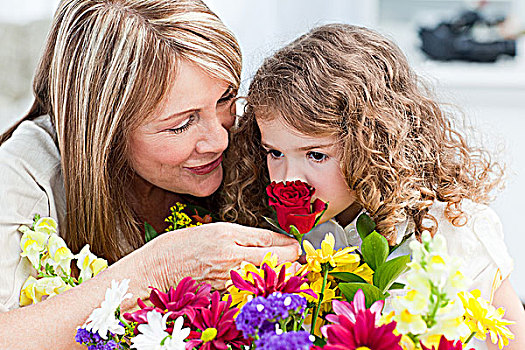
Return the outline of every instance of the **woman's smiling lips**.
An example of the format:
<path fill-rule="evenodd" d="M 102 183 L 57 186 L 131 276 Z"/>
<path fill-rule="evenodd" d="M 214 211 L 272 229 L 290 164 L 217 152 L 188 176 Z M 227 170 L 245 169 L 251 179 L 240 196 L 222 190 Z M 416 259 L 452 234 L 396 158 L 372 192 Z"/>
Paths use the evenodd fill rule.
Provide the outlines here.
<path fill-rule="evenodd" d="M 221 163 L 223 158 L 222 155 L 220 157 L 213 161 L 207 164 L 201 166 L 193 167 L 183 167 L 187 170 L 197 175 L 205 175 L 211 172 L 217 168 Z"/>

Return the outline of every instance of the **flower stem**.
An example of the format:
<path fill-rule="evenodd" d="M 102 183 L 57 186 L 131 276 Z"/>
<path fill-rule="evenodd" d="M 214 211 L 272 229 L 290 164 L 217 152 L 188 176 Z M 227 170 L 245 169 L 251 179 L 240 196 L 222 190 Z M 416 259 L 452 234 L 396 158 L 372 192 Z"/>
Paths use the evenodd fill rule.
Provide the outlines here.
<path fill-rule="evenodd" d="M 133 330 L 133 328 L 119 313 L 119 316 L 118 317 L 120 322 L 128 329 Z"/>
<path fill-rule="evenodd" d="M 464 346 L 470 342 L 477 332 L 472 332 L 470 335 L 463 344 Z"/>
<path fill-rule="evenodd" d="M 329 268 L 329 264 L 323 264 L 322 266 L 323 280 L 321 291 L 319 297 L 319 301 L 317 305 L 316 306 L 314 314 L 312 320 L 311 334 L 313 335 L 314 334 L 316 322 L 318 317 L 321 305 L 324 297 L 324 293 L 327 281 L 327 279 Z"/>

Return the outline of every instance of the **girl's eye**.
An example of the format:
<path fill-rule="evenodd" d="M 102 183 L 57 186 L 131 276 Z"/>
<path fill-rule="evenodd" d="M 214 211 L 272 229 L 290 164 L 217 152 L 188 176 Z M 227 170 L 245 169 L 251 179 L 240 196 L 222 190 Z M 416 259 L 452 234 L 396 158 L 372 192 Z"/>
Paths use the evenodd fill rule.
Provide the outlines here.
<path fill-rule="evenodd" d="M 273 158 L 275 159 L 283 157 L 285 155 L 281 152 L 276 150 L 268 150 L 267 153 L 268 154 Z"/>
<path fill-rule="evenodd" d="M 318 162 L 320 163 L 327 160 L 328 158 L 328 156 L 326 154 L 318 152 L 312 151 L 307 153 L 307 157 L 316 162 Z"/>
<path fill-rule="evenodd" d="M 175 128 L 169 129 L 167 130 L 175 134 L 179 134 L 185 131 L 192 125 L 196 118 L 195 114 L 192 114 L 192 115 L 182 123 L 176 126 Z"/>

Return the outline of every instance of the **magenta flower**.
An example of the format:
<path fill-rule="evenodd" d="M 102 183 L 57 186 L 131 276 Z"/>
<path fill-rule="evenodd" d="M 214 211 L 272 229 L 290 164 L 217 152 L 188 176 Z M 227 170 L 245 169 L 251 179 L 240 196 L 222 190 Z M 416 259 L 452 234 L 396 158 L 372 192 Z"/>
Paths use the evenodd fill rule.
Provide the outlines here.
<path fill-rule="evenodd" d="M 215 291 L 211 297 L 211 304 L 207 307 L 203 307 L 196 309 L 196 314 L 191 324 L 192 331 L 188 337 L 189 340 L 186 345 L 186 349 L 191 349 L 198 348 L 202 350 L 226 350 L 229 346 L 233 349 L 242 349 L 244 345 L 248 345 L 249 341 L 243 337 L 243 333 L 236 328 L 234 317 L 238 310 L 237 308 L 230 308 L 231 304 L 231 295 L 227 301 L 221 301 L 219 292 Z"/>
<path fill-rule="evenodd" d="M 327 345 L 322 349 L 331 350 L 354 350 L 363 347 L 369 348 L 371 350 L 403 350 L 399 343 L 401 335 L 396 336 L 393 332 L 396 326 L 395 322 L 377 327 L 375 323 L 375 315 L 369 310 L 365 310 L 357 313 L 355 322 L 351 322 L 346 316 L 340 315 L 338 324 L 325 325 L 320 330 L 327 340 Z"/>
<path fill-rule="evenodd" d="M 360 289 L 355 293 L 353 301 L 349 303 L 345 301 L 333 300 L 332 305 L 333 309 L 336 314 L 331 314 L 326 316 L 328 321 L 334 323 L 339 323 L 339 315 L 346 316 L 351 322 L 355 322 L 357 314 L 367 309 L 366 308 L 364 292 Z M 384 304 L 384 300 L 378 300 L 372 304 L 369 310 L 375 315 L 375 320 L 376 324 L 379 321 Z"/>
<path fill-rule="evenodd" d="M 422 350 L 463 350 L 463 344 L 459 341 L 455 341 L 457 342 L 447 340 L 443 335 L 440 339 L 440 343 L 437 349 L 433 345 L 431 349 L 425 346 L 421 343 Z M 470 350 L 474 350 L 472 347 Z"/>
<path fill-rule="evenodd" d="M 263 277 L 253 272 L 249 272 L 253 275 L 254 282 L 244 280 L 237 272 L 232 270 L 230 274 L 233 285 L 240 290 L 244 290 L 254 293 L 256 297 L 261 296 L 267 297 L 275 292 L 286 293 L 305 293 L 315 298 L 318 298 L 314 291 L 308 288 L 306 289 L 302 289 L 303 284 L 307 283 L 306 273 L 302 276 L 293 276 L 286 280 L 286 269 L 284 265 L 280 267 L 279 276 L 268 264 L 264 263 L 261 268 L 263 269 Z"/>
<path fill-rule="evenodd" d="M 162 292 L 157 289 L 152 287 L 149 300 L 154 306 L 149 306 L 140 299 L 136 300 L 141 309 L 131 313 L 126 313 L 123 315 L 126 320 L 133 322 L 137 322 L 137 325 L 147 323 L 146 313 L 150 311 L 155 310 L 163 315 L 168 312 L 172 312 L 167 319 L 173 320 L 182 315 L 187 316 L 188 323 L 191 323 L 195 317 L 196 313 L 195 309 L 208 306 L 210 302 L 210 294 L 211 286 L 207 284 L 199 284 L 189 276 L 180 281 L 176 288 L 171 287 L 167 293 Z M 171 334 L 172 328 L 168 326 L 167 332 Z M 137 326 L 134 331 L 137 333 Z"/>
<path fill-rule="evenodd" d="M 321 331 L 323 335 L 327 340 L 327 345 L 322 349 L 335 350 L 353 350 L 364 347 L 373 350 L 403 350 L 399 343 L 401 335 L 397 336 L 393 333 L 397 322 L 392 322 L 384 325 L 378 326 L 377 325 L 384 302 L 380 301 L 375 302 L 369 310 L 365 305 L 365 297 L 362 290 L 358 290 L 354 297 L 353 301 L 349 303 L 333 300 L 332 305 L 336 315 L 328 315 L 327 320 L 335 323 L 321 327 Z"/>

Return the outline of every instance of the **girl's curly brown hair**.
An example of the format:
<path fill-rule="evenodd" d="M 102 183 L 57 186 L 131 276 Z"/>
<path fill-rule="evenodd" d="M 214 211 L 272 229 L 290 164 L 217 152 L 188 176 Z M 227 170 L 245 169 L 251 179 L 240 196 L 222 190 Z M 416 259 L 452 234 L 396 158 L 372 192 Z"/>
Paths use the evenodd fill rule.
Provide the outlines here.
<path fill-rule="evenodd" d="M 334 135 L 339 141 L 342 152 L 341 167 L 349 187 L 355 191 L 358 203 L 372 216 L 377 225 L 376 229 L 392 243 L 396 240 L 396 224 L 412 217 L 419 235 L 425 228 L 435 234 L 438 223 L 428 212 L 435 199 L 447 203 L 445 215 L 453 225 L 460 226 L 466 224 L 466 216 L 461 207 L 461 201 L 466 198 L 479 203 L 489 203 L 489 193 L 500 184 L 503 173 L 501 165 L 491 160 L 489 154 L 482 149 L 470 147 L 463 136 L 457 131 L 451 119 L 435 101 L 425 96 L 417 78 L 400 49 L 390 41 L 373 31 L 362 27 L 340 24 L 333 24 L 315 28 L 266 59 L 257 72 L 250 86 L 244 115 L 239 118 L 238 126 L 231 136 L 231 144 L 225 159 L 226 176 L 222 190 L 223 200 L 221 214 L 225 220 L 256 226 L 262 225 L 262 215 L 269 215 L 265 197 L 265 188 L 269 181 L 266 165 L 266 155 L 261 145 L 261 137 L 255 118 L 270 120 L 279 116 L 290 126 L 307 135 Z M 428 227 L 423 227 L 423 219 L 430 219 L 433 224 Z"/>

